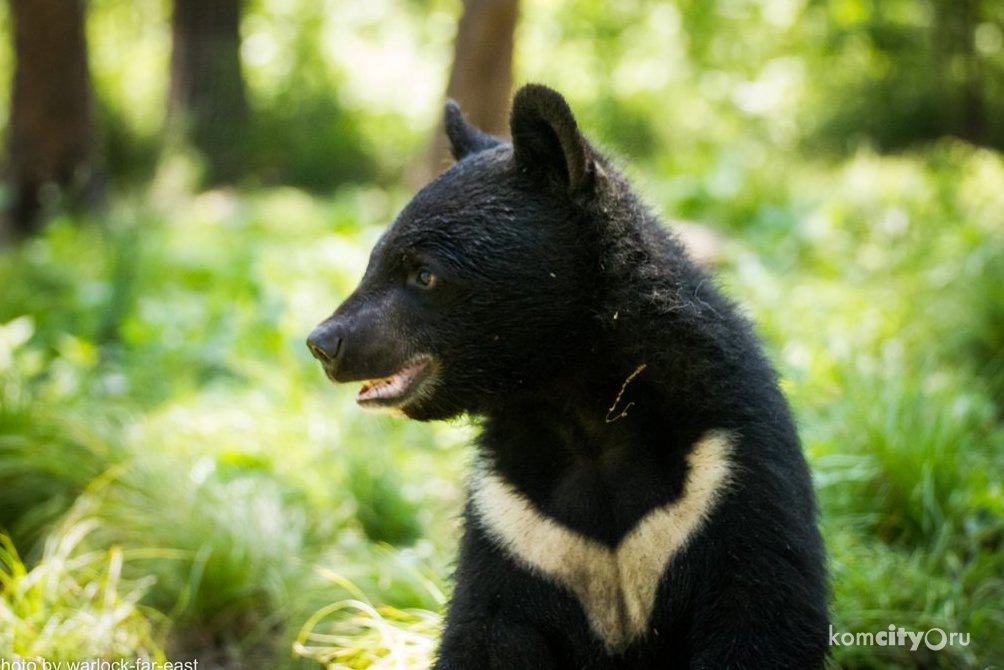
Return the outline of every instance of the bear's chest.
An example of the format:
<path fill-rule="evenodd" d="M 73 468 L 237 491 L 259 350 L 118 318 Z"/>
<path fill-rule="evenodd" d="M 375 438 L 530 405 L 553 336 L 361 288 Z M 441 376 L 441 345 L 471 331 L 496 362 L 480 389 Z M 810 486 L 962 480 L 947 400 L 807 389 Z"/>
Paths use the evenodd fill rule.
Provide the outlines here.
<path fill-rule="evenodd" d="M 687 456 L 687 472 L 681 493 L 671 501 L 648 510 L 614 546 L 599 542 L 588 534 L 572 529 L 556 520 L 555 515 L 546 514 L 515 487 L 487 466 L 479 467 L 472 482 L 471 501 L 475 517 L 491 539 L 524 568 L 567 589 L 574 594 L 585 612 L 593 630 L 612 651 L 620 650 L 648 631 L 660 580 L 671 562 L 706 521 L 730 480 L 729 454 L 734 437 L 727 431 L 711 431 L 695 444 Z M 618 516 L 616 498 L 591 500 L 597 515 Z"/>

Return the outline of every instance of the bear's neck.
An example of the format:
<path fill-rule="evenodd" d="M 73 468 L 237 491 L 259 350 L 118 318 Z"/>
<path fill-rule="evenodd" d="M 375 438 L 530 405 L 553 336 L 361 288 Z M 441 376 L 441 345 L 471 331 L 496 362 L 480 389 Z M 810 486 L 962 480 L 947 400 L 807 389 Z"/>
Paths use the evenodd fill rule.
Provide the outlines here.
<path fill-rule="evenodd" d="M 606 299 L 597 313 L 600 325 L 581 339 L 583 349 L 563 355 L 562 370 L 508 394 L 486 412 L 480 444 L 483 454 L 494 462 L 503 476 L 522 489 L 547 499 L 549 489 L 574 472 L 588 471 L 606 486 L 617 486 L 623 463 L 649 463 L 670 478 L 683 477 L 685 455 L 709 430 L 744 430 L 771 421 L 786 431 L 791 417 L 771 371 L 749 326 L 732 305 L 717 292 L 710 281 L 682 255 L 674 259 L 647 257 L 644 247 L 632 256 L 636 264 L 617 277 L 609 264 Z"/>
<path fill-rule="evenodd" d="M 729 411 L 729 380 L 719 380 L 719 395 L 714 387 L 676 386 L 660 355 L 617 361 L 598 352 L 594 363 L 528 391 L 510 394 L 504 402 L 485 415 L 478 444 L 484 466 L 532 502 L 535 508 L 562 525 L 614 548 L 652 509 L 670 502 L 681 493 L 688 473 L 687 456 L 704 437 L 722 430 L 743 434 L 755 422 L 770 421 L 787 422 L 787 410 L 780 403 L 770 417 L 743 414 Z"/>
<path fill-rule="evenodd" d="M 788 414 L 786 403 L 778 391 L 776 377 L 749 322 L 740 313 L 736 306 L 716 289 L 714 280 L 690 259 L 682 244 L 655 218 L 648 213 L 626 187 L 610 196 L 618 201 L 593 214 L 607 217 L 600 229 L 598 244 L 603 272 L 603 300 L 596 314 L 600 336 L 590 360 L 599 361 L 599 368 L 587 373 L 585 384 L 609 394 L 612 386 L 616 391 L 638 368 L 643 367 L 626 390 L 649 382 L 645 403 L 656 406 L 653 412 L 658 417 L 673 417 L 673 430 L 681 431 L 688 437 L 703 430 L 740 427 L 748 421 L 757 421 L 762 412 L 765 393 L 783 420 Z M 754 398 L 761 398 L 755 407 L 749 403 Z"/>
<path fill-rule="evenodd" d="M 485 418 L 478 446 L 488 471 L 497 475 L 531 501 L 536 509 L 563 525 L 613 547 L 653 508 L 671 501 L 672 491 L 680 491 L 687 473 L 686 456 L 703 433 L 694 417 L 668 403 L 655 380 L 645 378 L 650 370 L 639 365 L 621 375 L 580 374 L 578 379 L 555 380 L 551 387 L 511 396 L 506 403 Z"/>
<path fill-rule="evenodd" d="M 660 368 L 661 361 L 654 357 L 636 356 L 618 363 L 613 355 L 595 349 L 591 354 L 592 362 L 580 363 L 576 368 L 540 381 L 531 388 L 508 394 L 505 400 L 485 414 L 485 429 L 511 433 L 513 426 L 532 426 L 531 433 L 549 436 L 551 452 L 557 449 L 570 457 L 605 460 L 622 450 L 623 444 L 658 445 L 660 451 L 684 451 L 705 431 L 726 426 L 720 425 L 726 412 L 719 412 L 691 386 L 686 393 L 679 392 Z M 522 445 L 513 444 L 519 451 L 523 451 Z M 499 445 L 503 450 L 510 445 Z"/>

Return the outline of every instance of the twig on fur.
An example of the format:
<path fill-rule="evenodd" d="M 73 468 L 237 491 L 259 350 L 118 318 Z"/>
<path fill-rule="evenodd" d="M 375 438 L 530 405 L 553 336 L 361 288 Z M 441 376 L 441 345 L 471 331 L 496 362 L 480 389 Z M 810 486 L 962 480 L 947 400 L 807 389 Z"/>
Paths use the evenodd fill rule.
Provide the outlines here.
<path fill-rule="evenodd" d="M 605 419 L 606 423 L 612 423 L 626 416 L 629 408 L 635 404 L 633 402 L 629 402 L 620 413 L 615 416 L 611 417 L 621 400 L 625 392 L 627 387 L 642 371 L 646 369 L 647 364 L 640 364 L 625 380 L 615 400 L 608 410 Z"/>

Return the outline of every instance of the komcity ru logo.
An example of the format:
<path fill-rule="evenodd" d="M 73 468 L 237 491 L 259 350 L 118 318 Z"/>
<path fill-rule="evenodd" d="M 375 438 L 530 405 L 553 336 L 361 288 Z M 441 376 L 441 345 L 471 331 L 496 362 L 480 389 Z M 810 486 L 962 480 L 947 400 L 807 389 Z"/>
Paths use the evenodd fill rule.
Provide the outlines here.
<path fill-rule="evenodd" d="M 938 651 L 948 646 L 968 646 L 970 642 L 970 633 L 948 632 L 940 628 L 931 628 L 925 631 L 913 631 L 891 624 L 886 629 L 876 632 L 836 632 L 830 624 L 829 631 L 829 643 L 831 647 L 844 646 L 890 646 L 909 647 L 910 652 L 917 651 L 922 644 L 932 651 Z"/>

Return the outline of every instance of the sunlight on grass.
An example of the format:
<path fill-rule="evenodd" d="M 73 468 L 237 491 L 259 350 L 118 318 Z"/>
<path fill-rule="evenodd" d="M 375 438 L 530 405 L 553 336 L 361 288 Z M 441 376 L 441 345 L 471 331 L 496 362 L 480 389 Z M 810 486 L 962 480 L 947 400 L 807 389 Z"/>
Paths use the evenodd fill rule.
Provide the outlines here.
<path fill-rule="evenodd" d="M 344 578 L 329 571 L 322 571 L 323 576 L 347 590 L 354 597 L 325 606 L 308 619 L 296 640 L 294 650 L 298 655 L 316 660 L 331 670 L 399 670 L 425 668 L 430 664 L 438 638 L 441 620 L 437 613 L 420 609 L 400 609 L 390 606 L 375 607 L 361 590 Z M 430 583 L 431 588 L 441 606 L 446 598 Z"/>
<path fill-rule="evenodd" d="M 437 640 L 440 621 L 439 614 L 423 610 L 401 610 L 388 606 L 374 608 L 371 604 L 357 600 L 347 600 L 330 605 L 307 622 L 308 632 L 300 636 L 294 648 L 299 655 L 319 661 L 331 670 L 352 669 L 397 670 L 425 668 L 430 664 Z M 328 617 L 341 617 L 323 633 L 316 632 L 316 627 Z"/>
<path fill-rule="evenodd" d="M 164 661 L 162 646 L 167 623 L 163 615 L 140 604 L 151 583 L 152 579 L 128 580 L 123 576 L 124 554 L 122 547 L 114 546 L 102 551 L 80 551 L 80 545 L 94 529 L 94 522 L 76 520 L 63 526 L 47 540 L 44 553 L 38 564 L 30 568 L 24 564 L 10 539 L 0 534 L 0 658 L 25 657 L 41 657 L 47 660 L 75 660 L 83 658 L 141 657 Z"/>

